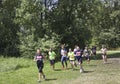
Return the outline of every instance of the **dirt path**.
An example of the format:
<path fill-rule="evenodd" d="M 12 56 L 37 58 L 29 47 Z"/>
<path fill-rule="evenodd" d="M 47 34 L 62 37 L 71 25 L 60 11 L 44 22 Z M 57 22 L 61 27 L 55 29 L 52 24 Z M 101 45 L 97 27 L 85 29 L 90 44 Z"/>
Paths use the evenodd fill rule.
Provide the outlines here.
<path fill-rule="evenodd" d="M 120 84 L 120 76 L 119 78 L 120 74 L 119 75 L 120 68 L 116 69 L 116 67 L 120 67 L 120 58 L 109 58 L 108 61 L 108 63 L 104 65 L 103 63 L 102 68 L 106 67 L 108 69 L 104 70 L 102 70 L 101 68 L 97 68 L 102 66 L 101 65 L 99 66 L 98 64 L 98 66 L 94 72 L 93 73 L 89 73 L 85 74 L 87 73 L 83 73 L 75 80 L 71 80 L 69 84 L 114 84 L 112 83 L 116 84 Z M 113 68 L 111 68 L 107 67 L 109 66 Z M 116 72 L 117 70 L 118 72 Z M 117 73 L 117 75 L 115 74 Z M 107 81 L 108 80 L 110 81 Z"/>
<path fill-rule="evenodd" d="M 120 58 L 109 58 L 108 61 L 108 63 L 114 63 L 112 64 L 116 63 L 114 64 L 120 64 Z"/>

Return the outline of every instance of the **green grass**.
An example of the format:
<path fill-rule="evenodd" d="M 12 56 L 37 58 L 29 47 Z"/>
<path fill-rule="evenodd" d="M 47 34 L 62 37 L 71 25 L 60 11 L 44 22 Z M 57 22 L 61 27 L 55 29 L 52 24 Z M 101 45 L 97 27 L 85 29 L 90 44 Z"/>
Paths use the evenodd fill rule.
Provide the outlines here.
<path fill-rule="evenodd" d="M 41 84 L 82 84 L 114 84 L 120 84 L 120 61 L 119 59 L 119 62 L 114 62 L 114 61 L 107 64 L 103 64 L 101 58 L 100 54 L 98 54 L 97 57 L 98 60 L 96 60 L 92 59 L 90 63 L 91 64 L 87 64 L 85 60 L 83 63 L 83 64 L 85 71 L 84 73 L 79 73 L 79 68 L 75 68 L 77 69 L 74 71 L 70 70 L 72 69 L 66 70 L 61 70 L 61 63 L 59 62 L 56 63 L 56 71 L 52 71 L 50 66 L 48 62 L 45 63 L 44 71 L 46 75 L 47 79 L 47 81 L 42 80 Z M 0 84 L 38 84 L 37 79 L 38 71 L 36 65 L 36 64 L 33 60 L 21 58 L 5 58 L 1 57 L 0 60 Z M 108 53 L 108 57 L 111 58 L 115 58 L 120 59 L 119 56 L 120 58 L 120 52 L 118 51 L 109 51 Z M 70 65 L 69 63 L 69 67 L 70 69 Z"/>

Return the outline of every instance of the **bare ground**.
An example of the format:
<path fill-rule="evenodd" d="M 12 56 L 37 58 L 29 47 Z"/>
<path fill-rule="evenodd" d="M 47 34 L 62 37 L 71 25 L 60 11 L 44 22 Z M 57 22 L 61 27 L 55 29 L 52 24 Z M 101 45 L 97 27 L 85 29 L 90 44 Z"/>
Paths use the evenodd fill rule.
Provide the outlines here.
<path fill-rule="evenodd" d="M 108 62 L 107 64 L 102 64 L 97 66 L 94 70 L 94 72 L 86 73 L 84 73 L 80 74 L 80 75 L 77 79 L 73 80 L 70 81 L 69 84 L 120 84 L 120 58 L 110 58 L 109 57 Z"/>

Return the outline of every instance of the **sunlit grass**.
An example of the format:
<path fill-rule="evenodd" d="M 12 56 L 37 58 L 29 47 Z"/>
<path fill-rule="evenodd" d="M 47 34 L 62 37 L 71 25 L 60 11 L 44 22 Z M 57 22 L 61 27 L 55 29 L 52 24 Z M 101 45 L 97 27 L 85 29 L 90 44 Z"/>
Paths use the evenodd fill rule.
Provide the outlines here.
<path fill-rule="evenodd" d="M 99 60 L 91 60 L 90 64 L 86 64 L 88 63 L 85 61 L 83 62 L 83 66 L 85 70 L 85 72 L 80 74 L 79 69 L 77 66 L 76 70 L 72 71 L 71 67 L 68 61 L 69 66 L 69 70 L 61 70 L 61 63 L 59 62 L 56 63 L 56 70 L 54 71 L 52 70 L 50 65 L 48 61 L 45 62 L 44 72 L 45 72 L 47 79 L 47 81 L 42 80 L 41 84 L 82 84 L 80 83 L 85 84 L 120 84 L 120 64 L 113 63 L 103 64 L 101 59 L 97 59 Z M 0 84 L 38 84 L 37 79 L 38 70 L 37 69 L 36 64 L 33 60 L 22 58 L 5 58 L 1 57 L 0 60 Z M 119 57 L 120 55 L 120 53 L 118 52 L 109 52 L 108 55 L 110 57 Z M 101 54 L 97 55 L 100 56 L 100 55 Z"/>

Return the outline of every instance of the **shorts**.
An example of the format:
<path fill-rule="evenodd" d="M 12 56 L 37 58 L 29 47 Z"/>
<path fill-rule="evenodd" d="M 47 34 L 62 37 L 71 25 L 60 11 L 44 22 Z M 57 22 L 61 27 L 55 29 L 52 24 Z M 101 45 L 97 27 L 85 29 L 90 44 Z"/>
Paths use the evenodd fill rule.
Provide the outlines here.
<path fill-rule="evenodd" d="M 55 64 L 55 60 L 50 60 L 50 64 L 53 65 Z"/>
<path fill-rule="evenodd" d="M 79 64 L 80 62 L 82 65 L 82 56 L 76 56 L 76 58 Z"/>
<path fill-rule="evenodd" d="M 43 61 L 39 60 L 37 60 L 37 65 L 39 72 L 43 73 L 42 72 L 44 71 L 42 71 L 44 66 Z"/>
<path fill-rule="evenodd" d="M 70 63 L 73 64 L 76 62 L 74 60 L 70 60 Z"/>
<path fill-rule="evenodd" d="M 106 56 L 106 53 L 102 53 L 102 55 Z"/>

